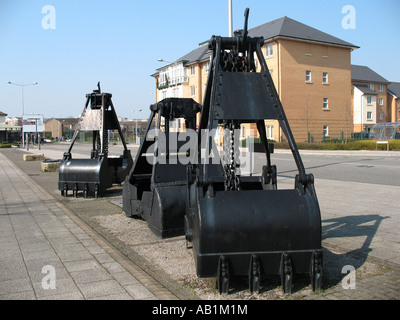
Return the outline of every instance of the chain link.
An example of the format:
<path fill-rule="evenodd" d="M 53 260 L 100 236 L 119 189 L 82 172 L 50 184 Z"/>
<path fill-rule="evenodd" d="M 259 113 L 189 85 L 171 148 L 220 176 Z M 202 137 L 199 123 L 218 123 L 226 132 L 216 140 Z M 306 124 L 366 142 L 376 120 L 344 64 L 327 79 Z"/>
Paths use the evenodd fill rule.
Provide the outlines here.
<path fill-rule="evenodd" d="M 239 128 L 239 124 L 232 121 L 224 122 L 224 148 L 225 166 L 224 164 L 225 178 L 224 184 L 225 186 L 225 190 L 240 190 L 240 165 L 237 161 L 239 156 L 239 147 L 238 142 L 235 136 L 236 132 L 234 131 Z"/>

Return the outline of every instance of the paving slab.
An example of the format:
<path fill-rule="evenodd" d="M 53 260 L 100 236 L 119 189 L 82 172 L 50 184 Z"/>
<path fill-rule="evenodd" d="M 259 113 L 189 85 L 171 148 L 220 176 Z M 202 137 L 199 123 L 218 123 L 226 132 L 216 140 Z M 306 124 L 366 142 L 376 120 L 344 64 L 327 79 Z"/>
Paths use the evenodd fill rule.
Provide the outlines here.
<path fill-rule="evenodd" d="M 142 280 L 134 276 L 125 268 L 130 266 L 128 260 L 116 255 L 110 256 L 112 246 L 101 238 L 82 221 L 77 218 L 53 197 L 34 182 L 27 174 L 22 171 L 1 152 L 0 153 L 0 218 L 0 270 L 0 300 L 29 299 L 61 299 L 65 300 L 86 299 L 157 299 L 157 291 L 152 292 L 144 285 L 149 279 Z M 160 289 L 160 285 L 154 279 L 151 283 L 156 289 Z M 167 298 L 176 299 L 175 295 L 169 291 Z M 164 295 L 165 291 L 161 290 Z"/>

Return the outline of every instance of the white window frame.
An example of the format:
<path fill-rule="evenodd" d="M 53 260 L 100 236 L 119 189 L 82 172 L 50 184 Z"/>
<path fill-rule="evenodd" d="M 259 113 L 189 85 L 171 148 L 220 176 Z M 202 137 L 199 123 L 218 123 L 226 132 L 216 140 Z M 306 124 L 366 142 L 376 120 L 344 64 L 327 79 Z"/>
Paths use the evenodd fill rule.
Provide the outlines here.
<path fill-rule="evenodd" d="M 369 111 L 367 113 L 367 120 L 372 120 L 372 113 L 373 112 Z"/>
<path fill-rule="evenodd" d="M 323 98 L 323 109 L 325 110 L 329 110 L 329 99 L 327 98 Z"/>
<path fill-rule="evenodd" d="M 191 66 L 190 67 L 190 74 L 191 76 L 195 75 L 195 66 L 193 65 Z"/>
<path fill-rule="evenodd" d="M 207 72 L 208 74 L 210 66 L 210 62 L 208 61 L 207 61 L 204 66 L 204 70 L 206 74 Z"/>
<path fill-rule="evenodd" d="M 379 105 L 383 105 L 383 98 L 379 98 Z"/>
<path fill-rule="evenodd" d="M 383 90 L 383 85 L 381 84 L 379 84 L 379 89 L 378 89 L 381 93 Z"/>
<path fill-rule="evenodd" d="M 273 134 L 274 132 L 274 126 L 272 125 L 267 125 L 266 128 L 267 139 L 274 140 Z"/>
<path fill-rule="evenodd" d="M 369 89 L 372 90 L 374 90 L 374 84 L 372 83 L 369 84 Z"/>
<path fill-rule="evenodd" d="M 324 125 L 323 127 L 323 131 L 324 137 L 329 137 L 329 127 L 328 125 Z"/>
<path fill-rule="evenodd" d="M 194 85 L 192 86 L 190 86 L 190 93 L 192 97 L 195 96 L 196 92 L 196 89 Z"/>
<path fill-rule="evenodd" d="M 265 54 L 266 58 L 273 57 L 273 43 L 269 43 L 267 44 L 266 45 L 265 50 Z"/>
<path fill-rule="evenodd" d="M 327 72 L 323 72 L 322 81 L 324 84 L 328 84 L 329 83 L 328 80 L 328 73 Z"/>
<path fill-rule="evenodd" d="M 310 70 L 306 70 L 306 82 L 312 82 L 312 74 Z"/>
<path fill-rule="evenodd" d="M 367 104 L 370 104 L 368 105 L 372 104 L 372 96 L 366 96 L 367 102 Z"/>

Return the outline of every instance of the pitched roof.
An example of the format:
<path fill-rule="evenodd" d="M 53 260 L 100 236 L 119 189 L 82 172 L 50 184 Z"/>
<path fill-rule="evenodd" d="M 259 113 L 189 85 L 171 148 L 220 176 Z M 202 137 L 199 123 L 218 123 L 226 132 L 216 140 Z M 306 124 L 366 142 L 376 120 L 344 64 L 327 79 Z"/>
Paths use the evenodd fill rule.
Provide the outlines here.
<path fill-rule="evenodd" d="M 156 72 L 150 76 L 157 76 L 159 72 L 159 70 L 164 69 L 169 66 L 180 62 L 186 63 L 186 64 L 204 60 L 210 57 L 212 51 L 208 49 L 208 42 L 203 42 L 205 43 L 201 43 L 198 47 L 180 58 L 169 64 L 164 66 L 157 69 L 157 72 Z"/>
<path fill-rule="evenodd" d="M 388 92 L 397 97 L 400 97 L 400 82 L 391 82 L 388 86 Z"/>
<path fill-rule="evenodd" d="M 198 47 L 185 55 L 182 57 L 176 60 L 176 62 L 184 62 L 189 63 L 203 60 L 209 57 L 211 53 L 211 51 L 208 47 L 208 43 L 203 43 Z"/>
<path fill-rule="evenodd" d="M 366 66 L 355 65 L 351 65 L 351 75 L 352 81 L 375 82 L 373 83 L 388 83 L 390 82 Z"/>
<path fill-rule="evenodd" d="M 377 94 L 374 90 L 370 89 L 367 85 L 363 85 L 355 84 L 357 85 L 353 85 L 357 88 L 362 92 L 365 94 L 372 95 L 377 95 Z"/>
<path fill-rule="evenodd" d="M 0 112 L 0 116 L 7 116 L 7 114 L 1 111 Z"/>
<path fill-rule="evenodd" d="M 311 27 L 292 19 L 286 16 L 281 18 L 280 18 L 248 30 L 248 35 L 252 37 L 258 36 L 262 36 L 266 40 L 277 37 L 286 37 L 295 39 L 312 41 L 348 47 L 355 49 L 360 47 L 335 37 L 316 29 Z"/>
<path fill-rule="evenodd" d="M 327 44 L 343 46 L 353 49 L 359 48 L 359 47 L 350 43 L 313 28 L 285 16 L 275 20 L 248 30 L 248 35 L 251 37 L 258 37 L 262 36 L 266 40 L 281 36 L 295 39 L 326 43 Z M 189 64 L 197 61 L 201 61 L 207 59 L 211 55 L 211 51 L 208 49 L 207 42 L 201 44 L 195 49 L 175 61 L 174 63 L 181 62 Z M 164 66 L 156 70 L 165 69 L 168 66 Z M 156 77 L 158 71 L 151 75 Z"/>

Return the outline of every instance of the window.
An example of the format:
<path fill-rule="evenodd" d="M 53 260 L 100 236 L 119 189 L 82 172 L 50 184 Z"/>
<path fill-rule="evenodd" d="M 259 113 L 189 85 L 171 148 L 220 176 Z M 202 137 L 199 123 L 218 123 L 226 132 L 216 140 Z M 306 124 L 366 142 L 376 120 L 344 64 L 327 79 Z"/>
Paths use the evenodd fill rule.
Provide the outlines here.
<path fill-rule="evenodd" d="M 372 83 L 370 83 L 369 86 L 370 89 L 373 90 L 374 90 L 374 84 Z"/>
<path fill-rule="evenodd" d="M 271 125 L 267 125 L 266 128 L 267 139 L 273 140 L 274 139 L 273 134 L 273 128 L 275 128 Z"/>
<path fill-rule="evenodd" d="M 328 83 L 328 73 L 324 72 L 323 75 L 323 83 L 326 84 Z"/>
<path fill-rule="evenodd" d="M 371 96 L 367 96 L 367 104 L 372 104 L 372 97 Z"/>
<path fill-rule="evenodd" d="M 328 98 L 323 98 L 323 109 L 329 109 Z"/>
<path fill-rule="evenodd" d="M 381 84 L 379 84 L 379 91 L 383 91 L 383 85 Z"/>
<path fill-rule="evenodd" d="M 306 82 L 311 82 L 311 71 L 308 71 L 307 69 L 306 74 Z"/>
<path fill-rule="evenodd" d="M 379 98 L 379 105 L 383 105 L 383 98 Z"/>
<path fill-rule="evenodd" d="M 379 114 L 379 119 L 382 120 L 384 119 L 384 116 L 382 112 Z"/>
<path fill-rule="evenodd" d="M 195 66 L 193 65 L 191 66 L 190 67 L 190 75 L 195 75 Z"/>
<path fill-rule="evenodd" d="M 327 125 L 324 125 L 323 128 L 323 133 L 324 137 L 330 136 L 329 135 L 329 130 Z"/>
<path fill-rule="evenodd" d="M 372 112 L 367 112 L 367 120 L 372 120 Z"/>
<path fill-rule="evenodd" d="M 190 86 L 190 92 L 191 96 L 195 96 L 195 86 Z"/>
<path fill-rule="evenodd" d="M 210 62 L 209 61 L 205 63 L 205 73 L 208 73 L 209 72 Z"/>
<path fill-rule="evenodd" d="M 272 57 L 273 55 L 273 45 L 274 44 L 270 43 L 266 45 L 266 57 Z"/>

